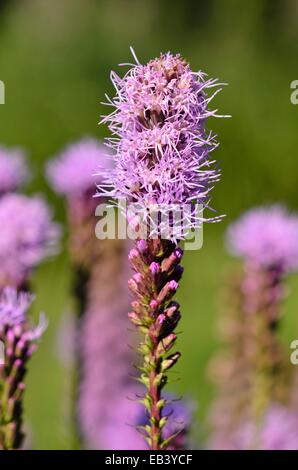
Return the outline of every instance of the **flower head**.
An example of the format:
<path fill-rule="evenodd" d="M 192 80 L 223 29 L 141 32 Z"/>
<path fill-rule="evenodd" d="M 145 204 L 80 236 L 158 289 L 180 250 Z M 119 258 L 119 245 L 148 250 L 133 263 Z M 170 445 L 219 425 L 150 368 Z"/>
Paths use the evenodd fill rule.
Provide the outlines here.
<path fill-rule="evenodd" d="M 216 111 L 209 110 L 208 106 L 212 97 L 208 97 L 207 90 L 218 85 L 216 80 L 206 79 L 205 73 L 192 71 L 189 65 L 181 56 L 166 53 L 144 65 L 134 65 L 122 79 L 112 71 L 111 78 L 116 90 L 116 97 L 108 103 L 116 108 L 113 112 L 102 120 L 108 123 L 113 136 L 107 144 L 115 150 L 115 167 L 112 171 L 99 173 L 104 177 L 104 184 L 99 187 L 115 188 L 108 194 L 131 203 L 136 203 L 146 210 L 150 205 L 188 204 L 196 203 L 206 205 L 213 187 L 219 179 L 219 172 L 209 154 L 217 147 L 216 136 L 205 128 L 206 119 L 211 116 L 216 116 Z"/>
<path fill-rule="evenodd" d="M 0 194 L 7 192 L 15 191 L 17 189 L 25 182 L 28 176 L 28 170 L 26 166 L 25 156 L 23 151 L 19 149 L 7 149 L 1 146 L 0 147 Z"/>
<path fill-rule="evenodd" d="M 52 254 L 56 251 L 60 233 L 58 226 L 52 222 L 51 213 L 44 200 L 38 197 L 27 197 L 22 195 L 12 194 L 7 194 L 0 200 L 0 224 L 1 228 L 0 247 L 0 284 L 11 284 L 18 285 L 23 282 L 31 270 L 48 255 Z"/>
<path fill-rule="evenodd" d="M 284 207 L 277 205 L 273 206 L 256 208 L 249 211 L 242 216 L 239 220 L 232 224 L 228 230 L 227 239 L 230 252 L 234 255 L 242 257 L 247 261 L 264 268 L 277 267 L 285 272 L 298 270 L 298 217 L 289 213 Z"/>
<path fill-rule="evenodd" d="M 110 160 L 106 158 L 107 151 L 96 139 L 86 138 L 78 142 L 70 145 L 52 161 L 48 164 L 47 173 L 49 180 L 57 192 L 71 196 L 70 195 L 83 193 L 95 187 L 95 181 L 94 174 L 100 165 L 104 167 L 110 164 Z"/>

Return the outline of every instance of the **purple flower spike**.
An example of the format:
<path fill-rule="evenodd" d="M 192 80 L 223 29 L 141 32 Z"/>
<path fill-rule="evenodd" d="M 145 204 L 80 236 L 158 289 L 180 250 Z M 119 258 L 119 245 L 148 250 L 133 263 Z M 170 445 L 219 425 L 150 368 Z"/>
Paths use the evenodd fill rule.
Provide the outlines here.
<path fill-rule="evenodd" d="M 298 216 L 290 214 L 284 207 L 277 205 L 274 206 L 264 207 L 253 209 L 244 214 L 240 219 L 230 226 L 228 233 L 228 244 L 231 254 L 242 257 L 247 261 L 264 268 L 278 268 L 285 272 L 294 271 L 298 271 Z"/>
<path fill-rule="evenodd" d="M 70 235 L 69 242 L 70 253 L 73 264 L 73 291 L 76 298 L 78 319 L 76 326 L 76 343 L 80 345 L 75 351 L 75 364 L 78 389 L 76 394 L 77 402 L 74 407 L 76 415 L 77 431 L 80 439 L 87 448 L 102 449 L 105 424 L 115 404 L 115 396 L 119 394 L 131 379 L 131 364 L 133 360 L 131 351 L 127 345 L 130 341 L 130 337 L 120 343 L 118 338 L 126 333 L 124 312 L 129 309 L 129 299 L 125 281 L 128 277 L 128 270 L 124 265 L 129 245 L 118 240 L 98 240 L 95 235 L 96 219 L 94 211 L 99 201 L 93 197 L 96 182 L 101 181 L 93 175 L 101 167 L 107 170 L 112 166 L 112 159 L 107 157 L 110 153 L 108 149 L 92 138 L 86 138 L 67 147 L 48 165 L 47 176 L 54 189 L 65 196 Z"/>
<path fill-rule="evenodd" d="M 285 208 L 277 205 L 250 210 L 228 228 L 227 237 L 229 248 L 233 255 L 240 256 L 244 261 L 229 289 L 229 296 L 227 300 L 227 315 L 221 326 L 222 339 L 225 343 L 226 354 L 221 353 L 216 362 L 213 375 L 218 386 L 219 391 L 212 418 L 215 430 L 215 440 L 224 442 L 232 435 L 242 421 L 251 421 L 256 426 L 262 420 L 267 408 L 271 402 L 285 402 L 290 385 L 290 365 L 279 337 L 279 331 L 283 300 L 285 296 L 285 287 L 286 275 L 298 269 L 298 217 L 289 213 Z"/>
<path fill-rule="evenodd" d="M 166 436 L 164 431 L 168 418 L 162 414 L 165 403 L 161 393 L 167 381 L 167 372 L 179 359 L 180 353 L 169 353 L 177 338 L 173 332 L 180 319 L 179 305 L 173 301 L 183 270 L 179 265 L 184 251 L 177 248 L 177 243 L 183 239 L 189 228 L 200 227 L 205 219 L 196 215 L 193 210 L 196 204 L 207 206 L 212 189 L 221 176 L 210 155 L 217 146 L 216 137 L 212 132 L 206 130 L 206 119 L 211 116 L 216 116 L 216 111 L 209 110 L 209 103 L 218 90 L 212 96 L 208 96 L 207 90 L 218 86 L 217 80 L 207 79 L 203 72 L 195 73 L 181 56 L 167 53 L 143 65 L 138 62 L 121 78 L 112 71 L 111 78 L 117 94 L 108 104 L 116 109 L 101 122 L 108 123 L 112 136 L 108 141 L 108 146 L 113 149 L 113 170 L 99 172 L 102 181 L 99 187 L 101 196 L 111 196 L 118 199 L 120 208 L 123 200 L 129 206 L 126 214 L 130 227 L 137 232 L 139 228 L 145 228 L 144 234 L 137 237 L 135 249 L 129 258 L 130 264 L 135 273 L 128 283 L 134 297 L 129 318 L 145 337 L 139 348 L 144 360 L 140 380 L 146 388 L 143 403 L 149 415 L 149 423 L 145 428 L 145 438 L 151 449 L 158 450 L 168 448 L 172 437 Z M 185 228 L 177 235 L 172 209 L 177 210 L 178 205 L 181 225 Z M 152 209 L 157 212 L 157 224 L 153 220 Z M 169 216 L 165 227 L 163 215 Z M 163 237 L 165 228 L 169 236 Z M 185 210 L 190 204 L 191 210 Z M 137 205 L 137 213 L 133 212 Z M 143 240 L 149 234 L 148 240 Z"/>
<path fill-rule="evenodd" d="M 12 192 L 20 188 L 28 178 L 28 170 L 26 164 L 25 155 L 23 151 L 19 149 L 7 149 L 1 146 L 0 147 L 0 196 L 8 192 Z"/>
<path fill-rule="evenodd" d="M 95 187 L 96 179 L 94 175 L 99 166 L 105 167 L 111 165 L 110 158 L 107 158 L 107 149 L 95 139 L 91 138 L 85 138 L 78 142 L 70 145 L 60 154 L 48 164 L 47 171 L 48 178 L 56 192 L 70 196 L 77 196 Z"/>
<path fill-rule="evenodd" d="M 12 194 L 6 194 L 0 201 L 0 224 L 1 228 L 0 249 L 0 286 L 10 284 L 17 285 L 21 285 L 26 279 L 31 270 L 47 256 L 56 253 L 60 232 L 58 226 L 52 222 L 51 213 L 45 202 L 40 197 L 27 197 L 22 195 Z"/>
<path fill-rule="evenodd" d="M 47 326 L 46 318 L 42 317 L 37 327 L 32 326 L 27 316 L 27 311 L 31 304 L 33 296 L 27 293 L 22 292 L 18 293 L 14 288 L 5 287 L 0 295 L 0 340 L 4 345 L 4 364 L 0 364 L 0 450 L 17 449 L 21 447 L 24 437 L 22 429 L 22 407 L 23 393 L 25 388 L 24 379 L 28 360 L 36 348 L 35 342 L 40 338 Z"/>

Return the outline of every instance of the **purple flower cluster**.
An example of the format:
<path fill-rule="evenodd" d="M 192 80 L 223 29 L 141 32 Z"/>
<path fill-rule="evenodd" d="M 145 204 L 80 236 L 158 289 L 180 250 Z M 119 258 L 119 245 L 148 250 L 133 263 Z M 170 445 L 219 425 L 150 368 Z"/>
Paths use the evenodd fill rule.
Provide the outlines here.
<path fill-rule="evenodd" d="M 262 207 L 253 209 L 244 214 L 241 218 L 229 227 L 228 234 L 228 244 L 231 254 L 242 257 L 248 262 L 263 268 L 277 268 L 284 272 L 296 271 L 298 268 L 298 217 L 289 213 L 283 206 L 275 205 L 276 206 Z"/>
<path fill-rule="evenodd" d="M 0 449 L 16 449 L 20 447 L 23 441 L 22 422 L 22 398 L 25 387 L 24 380 L 28 360 L 36 348 L 36 341 L 40 338 L 47 326 L 46 317 L 41 317 L 40 324 L 36 327 L 32 326 L 27 316 L 27 311 L 30 306 L 33 299 L 32 295 L 23 292 L 17 293 L 16 289 L 11 287 L 5 287 L 0 295 L 0 340 L 4 345 L 5 356 L 4 361 L 4 365 L 0 366 L 0 390 L 1 394 L 0 407 Z"/>
<path fill-rule="evenodd" d="M 31 271 L 44 257 L 54 253 L 56 251 L 60 233 L 58 226 L 52 222 L 51 214 L 49 209 L 44 200 L 38 197 L 28 197 L 16 194 L 8 194 L 3 196 L 0 202 L 0 224 L 1 228 L 0 247 L 0 285 L 5 285 L 10 284 L 17 285 L 21 285 Z"/>
<path fill-rule="evenodd" d="M 107 158 L 107 150 L 96 139 L 90 138 L 85 138 L 78 142 L 70 145 L 52 161 L 48 164 L 47 173 L 49 179 L 56 192 L 70 196 L 77 196 L 95 187 L 96 180 L 94 176 L 96 170 L 101 166 L 106 167 L 110 165 L 110 159 Z"/>
<path fill-rule="evenodd" d="M 144 65 L 136 64 L 121 78 L 112 71 L 111 78 L 117 92 L 116 97 L 107 104 L 116 108 L 109 116 L 104 118 L 102 122 L 108 122 L 112 135 L 107 144 L 114 150 L 115 169 L 103 172 L 99 174 L 105 178 L 100 188 L 103 192 L 131 203 L 137 203 L 140 207 L 145 209 L 152 205 L 200 203 L 206 205 L 213 187 L 219 179 L 219 172 L 209 154 L 217 147 L 216 136 L 205 128 L 206 119 L 211 116 L 216 116 L 216 111 L 209 110 L 208 106 L 211 99 L 207 94 L 207 89 L 218 86 L 217 80 L 207 79 L 205 73 L 192 71 L 188 63 L 180 56 L 166 53 Z M 103 189 L 113 187 L 112 191 Z"/>
<path fill-rule="evenodd" d="M 28 171 L 26 166 L 25 155 L 23 151 L 19 149 L 7 149 L 0 145 L 0 195 L 5 193 L 14 191 L 18 189 L 25 182 L 28 177 Z"/>

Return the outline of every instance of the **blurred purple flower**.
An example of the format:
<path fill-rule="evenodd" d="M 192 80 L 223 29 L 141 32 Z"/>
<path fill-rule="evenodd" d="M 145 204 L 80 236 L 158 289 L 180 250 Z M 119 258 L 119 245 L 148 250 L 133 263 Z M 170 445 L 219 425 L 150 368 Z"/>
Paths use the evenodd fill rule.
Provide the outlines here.
<path fill-rule="evenodd" d="M 253 424 L 249 424 L 243 428 L 243 435 L 240 437 L 243 439 L 242 444 L 245 448 L 249 448 L 249 445 L 254 441 L 254 437 L 259 433 L 259 443 L 256 442 L 258 450 L 298 450 L 298 412 L 277 404 L 273 404 L 268 410 L 264 417 L 264 421 L 259 432 Z"/>
<path fill-rule="evenodd" d="M 282 309 L 282 301 L 285 296 L 285 274 L 298 269 L 298 217 L 289 213 L 285 208 L 279 205 L 251 209 L 230 226 L 227 233 L 227 241 L 232 254 L 243 258 L 241 269 L 235 276 L 229 288 L 229 296 L 227 300 L 226 319 L 222 318 L 222 338 L 225 343 L 225 354 L 221 353 L 216 362 L 216 380 L 219 392 L 212 415 L 212 423 L 214 430 L 214 440 L 219 449 L 235 438 L 235 429 L 239 429 L 239 423 L 251 421 L 251 426 L 256 426 L 264 415 L 270 403 L 275 402 L 284 403 L 288 398 L 291 376 L 290 365 L 279 336 L 279 332 Z"/>
<path fill-rule="evenodd" d="M 17 190 L 27 180 L 28 176 L 28 170 L 26 164 L 25 155 L 23 151 L 16 148 L 10 149 L 0 146 L 0 194 Z"/>
<path fill-rule="evenodd" d="M 106 424 L 103 439 L 104 448 L 108 450 L 146 450 L 148 447 L 141 434 L 137 432 L 136 427 L 139 423 L 139 418 L 144 413 L 142 405 L 133 401 L 134 394 L 129 390 L 122 390 L 123 396 L 119 396 L 114 405 L 114 411 L 110 420 Z"/>
<path fill-rule="evenodd" d="M 38 197 L 31 197 L 15 194 L 6 194 L 0 201 L 0 224 L 1 228 L 0 247 L 0 285 L 10 284 L 19 285 L 24 281 L 32 269 L 47 256 L 56 252 L 60 233 L 58 226 L 53 223 L 50 211 L 44 200 Z"/>
<path fill-rule="evenodd" d="M 297 411 L 278 404 L 272 404 L 268 409 L 264 416 L 262 424 L 258 427 L 252 423 L 245 423 L 235 433 L 233 437 L 221 435 L 219 439 L 214 441 L 213 448 L 219 450 L 249 450 L 253 449 L 264 450 L 298 450 L 298 413 Z"/>
<path fill-rule="evenodd" d="M 53 160 L 47 165 L 47 173 L 49 181 L 57 192 L 70 196 L 74 196 L 78 197 L 78 195 L 84 193 L 90 189 L 95 188 L 96 178 L 93 176 L 101 164 L 104 167 L 110 164 L 110 159 L 107 158 L 107 149 L 95 139 L 91 138 L 86 138 L 68 146 Z"/>
<path fill-rule="evenodd" d="M 98 449 L 103 448 L 103 437 L 105 433 L 106 422 L 109 421 L 121 393 L 125 394 L 125 390 L 132 382 L 134 354 L 128 344 L 133 343 L 132 335 L 127 329 L 127 318 L 126 313 L 129 307 L 129 299 L 126 282 L 128 275 L 125 262 L 128 246 L 119 240 L 96 240 L 95 243 L 98 248 L 98 252 L 93 258 L 93 263 L 87 285 L 85 303 L 85 308 L 80 319 L 77 334 L 77 340 L 80 369 L 80 378 L 77 409 L 77 415 L 83 440 L 88 448 Z"/>
<path fill-rule="evenodd" d="M 208 109 L 209 102 L 219 89 L 209 98 L 206 90 L 220 86 L 215 79 L 207 79 L 203 72 L 192 72 L 187 62 L 180 56 L 167 53 L 143 66 L 138 63 L 134 66 L 121 78 L 115 73 L 111 72 L 111 78 L 117 93 L 116 97 L 107 104 L 116 107 L 114 111 L 102 120 L 108 122 L 112 135 L 107 144 L 114 150 L 115 169 L 106 171 L 102 170 L 99 174 L 103 179 L 103 183 L 99 187 L 103 193 L 138 204 L 145 209 L 152 204 L 189 204 L 195 202 L 206 205 L 210 197 L 210 193 L 215 183 L 219 180 L 220 174 L 209 154 L 218 146 L 215 134 L 205 129 L 206 118 L 216 116 L 216 112 Z"/>
<path fill-rule="evenodd" d="M 47 326 L 47 321 L 43 315 L 39 323 L 35 328 L 31 323 L 27 315 L 27 311 L 31 304 L 33 296 L 27 293 L 23 292 L 18 293 L 15 288 L 9 287 L 5 287 L 0 294 L 0 340 L 4 345 L 5 356 L 4 361 L 4 365 L 0 365 L 0 450 L 13 449 L 18 449 L 22 444 L 24 435 L 22 429 L 22 406 L 23 394 L 25 387 L 24 380 L 28 360 L 36 348 L 35 342 L 41 337 Z"/>
<path fill-rule="evenodd" d="M 230 251 L 233 255 L 242 257 L 248 262 L 252 263 L 257 266 L 267 268 L 278 268 L 284 272 L 296 271 L 298 268 L 298 217 L 289 213 L 284 207 L 275 204 L 274 206 L 262 207 L 250 210 L 246 213 L 237 221 L 230 226 L 227 233 L 227 240 Z"/>

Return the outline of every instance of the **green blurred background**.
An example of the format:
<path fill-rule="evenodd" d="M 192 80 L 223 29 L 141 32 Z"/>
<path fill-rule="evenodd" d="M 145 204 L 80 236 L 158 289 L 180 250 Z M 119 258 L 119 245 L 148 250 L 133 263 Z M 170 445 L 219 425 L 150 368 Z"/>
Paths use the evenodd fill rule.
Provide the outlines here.
<path fill-rule="evenodd" d="M 140 60 L 144 62 L 164 51 L 180 52 L 190 62 L 193 69 L 200 69 L 230 84 L 216 99 L 216 105 L 222 114 L 232 114 L 232 119 L 212 120 L 209 125 L 218 133 L 221 147 L 215 152 L 224 176 L 214 192 L 213 207 L 228 215 L 222 224 L 205 226 L 203 250 L 187 253 L 185 259 L 185 275 L 179 295 L 183 310 L 179 346 L 183 356 L 178 367 L 178 380 L 171 384 L 172 389 L 197 401 L 197 417 L 202 427 L 213 392 L 206 374 L 206 366 L 217 345 L 215 321 L 219 309 L 217 291 L 231 263 L 224 250 L 223 233 L 228 223 L 242 211 L 254 205 L 271 202 L 282 201 L 292 209 L 298 209 L 297 185 L 298 107 L 290 103 L 290 83 L 298 77 L 298 0 L 251 0 L 245 3 L 234 0 L 50 0 L 1 0 L 0 5 L 0 79 L 6 84 L 6 104 L 0 107 L 0 142 L 8 146 L 20 146 L 27 149 L 33 174 L 28 192 L 44 192 L 54 208 L 56 217 L 63 223 L 65 217 L 63 201 L 54 195 L 46 184 L 43 172 L 46 161 L 67 143 L 86 135 L 107 136 L 107 129 L 97 125 L 100 115 L 107 112 L 100 104 L 105 92 L 113 93 L 108 73 L 120 63 L 131 60 L 129 46 L 133 46 Z M 34 278 L 34 290 L 38 293 L 34 312 L 45 310 L 50 319 L 50 325 L 39 350 L 31 362 L 26 397 L 26 417 L 30 427 L 32 446 L 39 449 L 68 449 L 72 447 L 72 436 L 67 415 L 69 384 L 57 352 L 57 334 L 63 312 L 71 307 L 69 296 L 70 267 L 66 249 L 60 255 L 41 266 Z M 289 349 L 289 341 L 298 336 L 298 277 L 290 279 L 291 293 L 284 306 L 285 314 L 282 335 L 285 347 Z"/>

